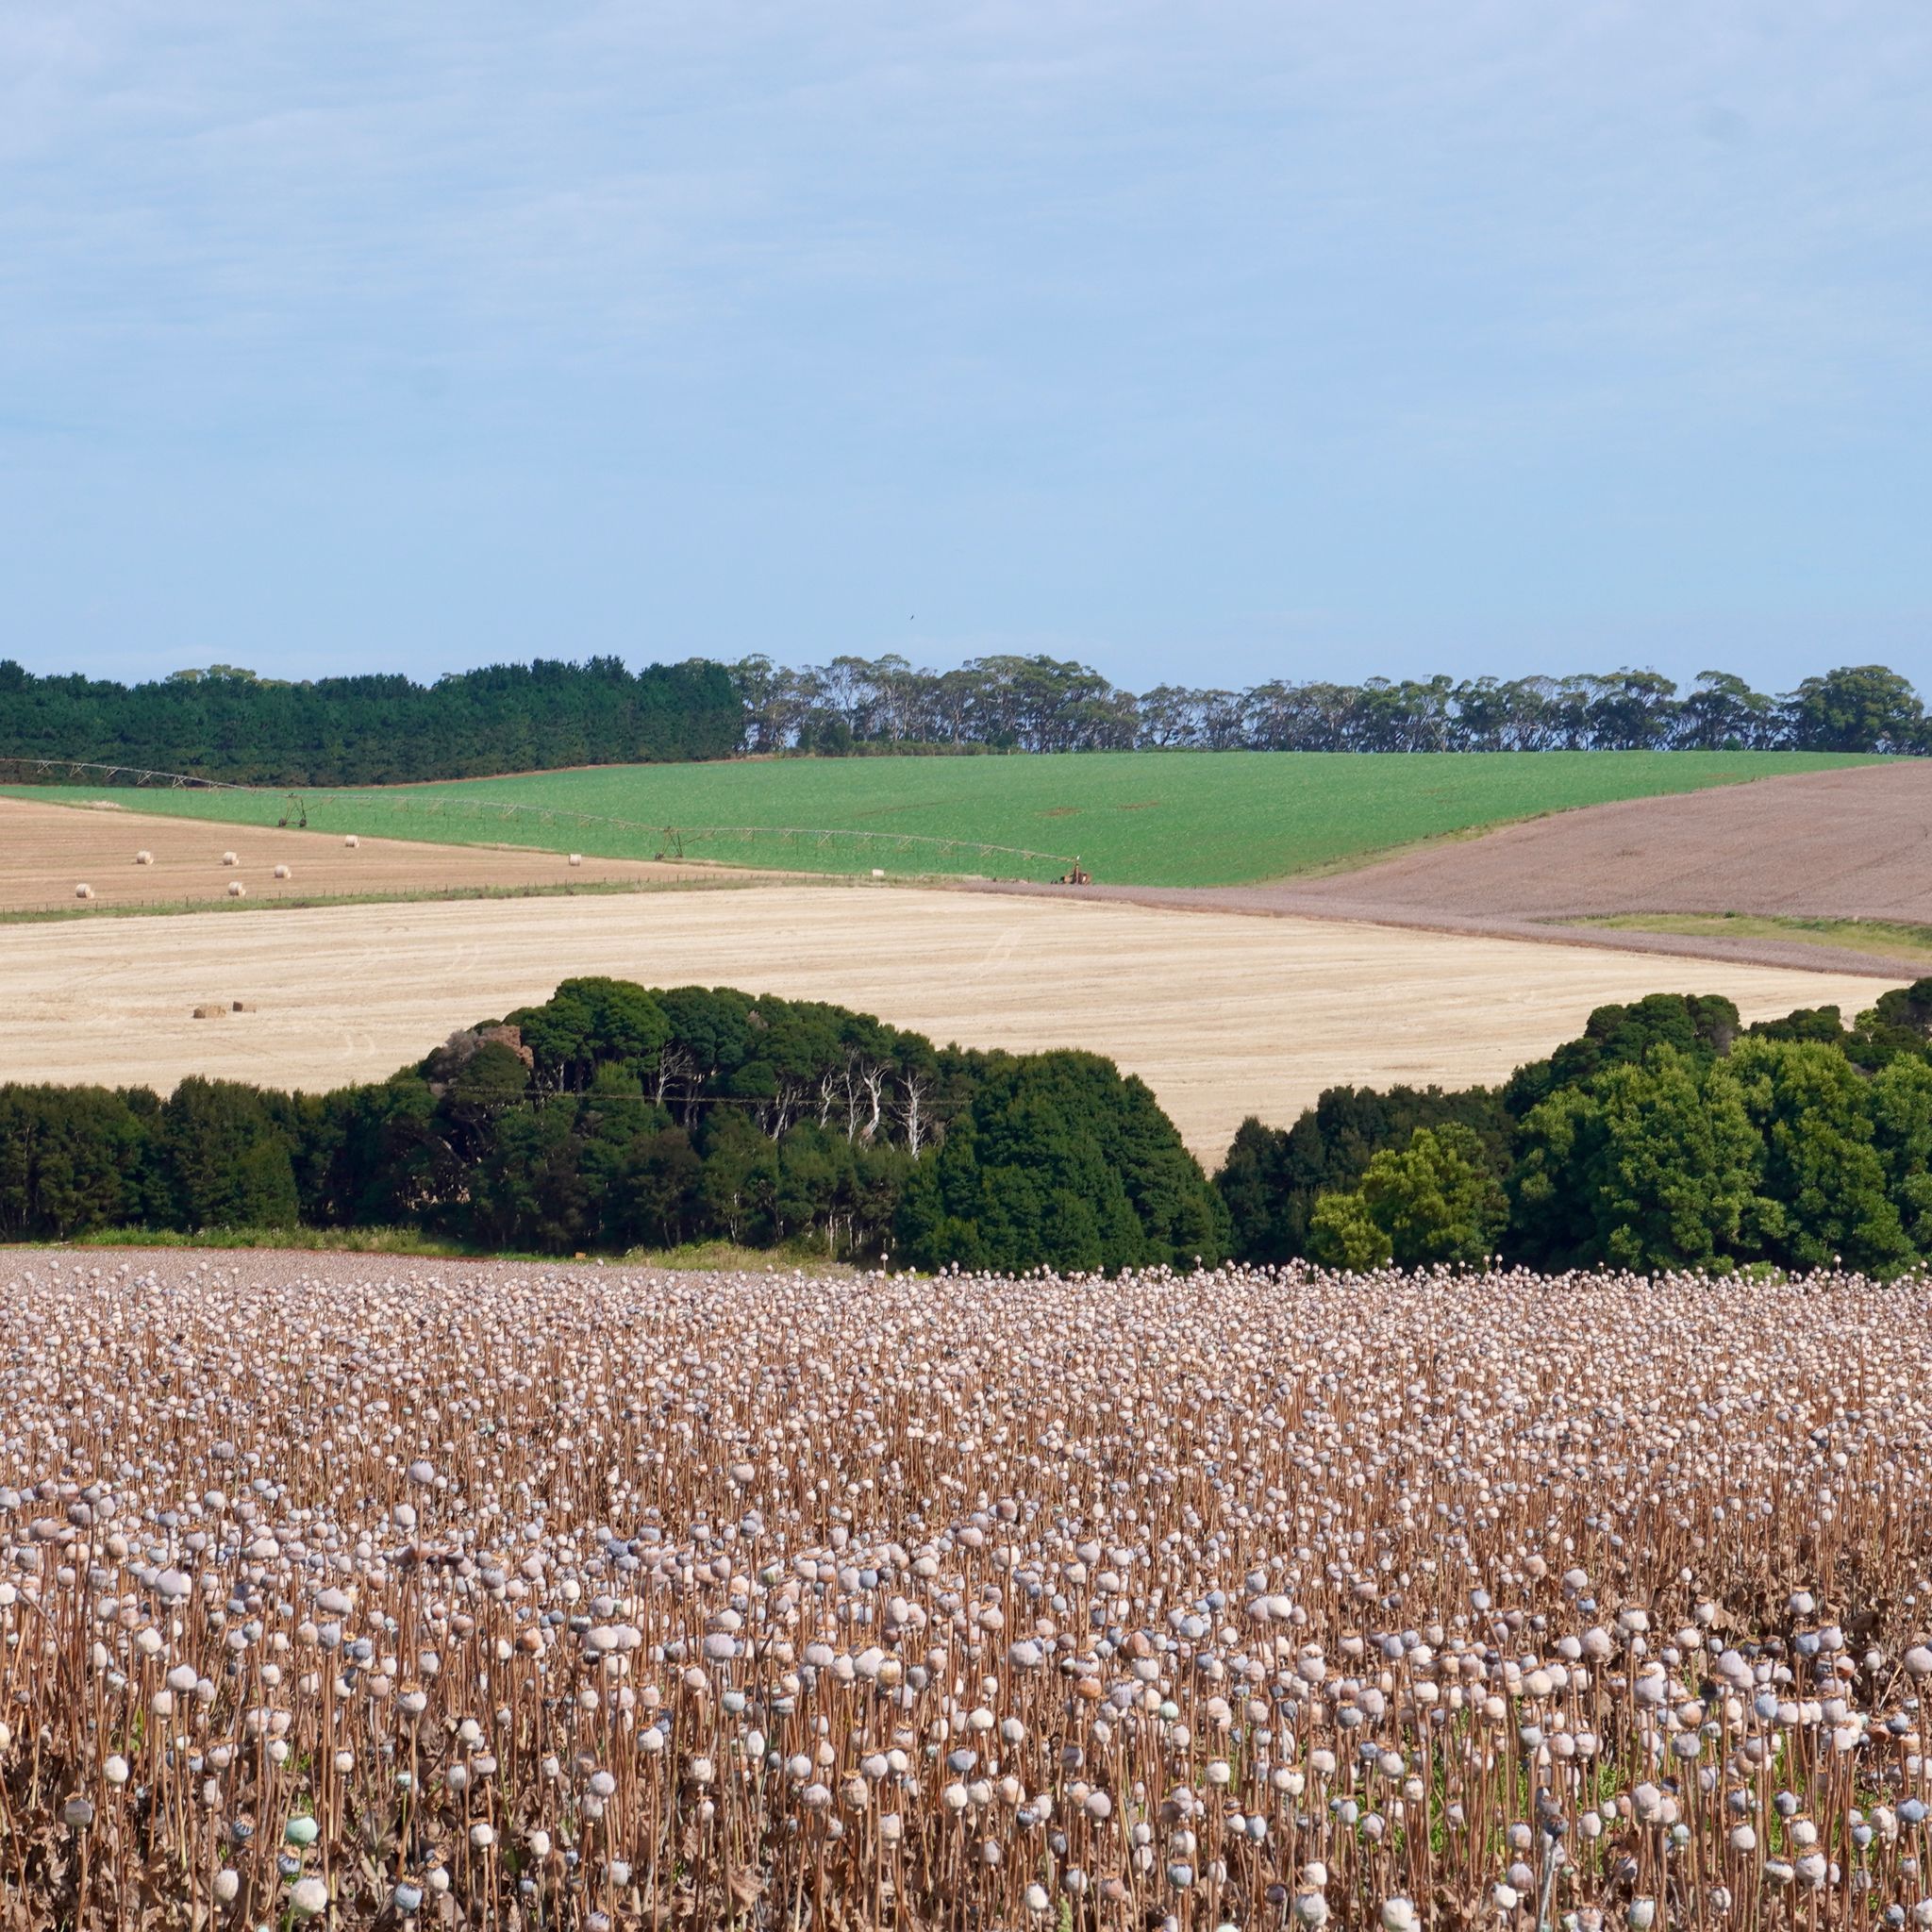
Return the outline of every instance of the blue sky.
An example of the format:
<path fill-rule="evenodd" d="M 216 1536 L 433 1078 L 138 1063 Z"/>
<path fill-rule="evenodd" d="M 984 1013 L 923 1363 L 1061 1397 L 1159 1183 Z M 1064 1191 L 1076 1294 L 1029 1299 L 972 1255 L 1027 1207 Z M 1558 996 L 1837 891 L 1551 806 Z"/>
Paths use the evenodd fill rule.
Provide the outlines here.
<path fill-rule="evenodd" d="M 1813 668 L 1879 658 L 1932 682 L 1932 12 L 1917 0 L 1510 0 L 885 4 L 865 0 L 530 6 L 0 3 L 0 656 L 127 677 L 223 658 L 283 675 L 401 667 L 420 676 L 506 657 L 905 653 L 932 664 L 1008 648 L 1085 657 L 1128 686 L 1319 675 L 1724 664 L 1780 690 Z"/>

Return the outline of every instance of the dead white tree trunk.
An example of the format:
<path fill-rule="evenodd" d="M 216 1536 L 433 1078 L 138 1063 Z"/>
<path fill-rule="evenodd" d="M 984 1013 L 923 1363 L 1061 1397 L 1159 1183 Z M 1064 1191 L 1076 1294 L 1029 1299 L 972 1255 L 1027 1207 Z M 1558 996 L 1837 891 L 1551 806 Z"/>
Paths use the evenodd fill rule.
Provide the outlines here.
<path fill-rule="evenodd" d="M 660 1051 L 655 1073 L 655 1099 L 659 1106 L 664 1105 L 672 1082 L 691 1078 L 697 1072 L 696 1063 L 688 1051 L 674 1042 Z"/>
<path fill-rule="evenodd" d="M 902 1105 L 901 1117 L 905 1129 L 908 1151 L 914 1159 L 918 1158 L 925 1135 L 924 1104 L 927 1084 L 920 1074 L 908 1073 L 901 1077 Z"/>
<path fill-rule="evenodd" d="M 862 1132 L 862 1139 L 868 1145 L 875 1141 L 883 1117 L 884 1099 L 889 1075 L 886 1067 L 868 1063 L 860 1069 L 859 1078 L 870 1106 L 870 1118 Z"/>

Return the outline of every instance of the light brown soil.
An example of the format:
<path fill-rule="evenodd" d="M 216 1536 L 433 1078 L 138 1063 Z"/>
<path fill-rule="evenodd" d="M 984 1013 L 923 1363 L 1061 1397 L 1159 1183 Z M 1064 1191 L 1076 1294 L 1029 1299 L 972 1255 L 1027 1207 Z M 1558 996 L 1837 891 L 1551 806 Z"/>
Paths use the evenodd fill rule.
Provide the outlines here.
<path fill-rule="evenodd" d="M 566 855 L 512 847 L 454 845 L 365 838 L 352 850 L 336 835 L 288 829 L 260 829 L 139 813 L 113 806 L 90 809 L 0 797 L 0 911 L 75 909 L 77 884 L 92 884 L 97 906 L 158 905 L 225 898 L 228 882 L 240 878 L 251 901 L 308 899 L 323 896 L 620 882 L 641 884 L 719 876 L 716 869 L 584 857 L 581 867 L 569 867 Z M 276 882 L 272 872 L 277 862 L 291 867 L 291 879 Z M 235 869 L 221 865 L 221 856 L 232 849 L 241 862 Z M 134 863 L 142 848 L 155 855 L 151 867 Z"/>
<path fill-rule="evenodd" d="M 1481 838 L 1410 854 L 1307 885 L 1297 896 L 1419 911 L 1476 911 L 1486 916 L 1550 919 L 1633 911 L 1706 911 L 1932 922 L 1932 759 L 1776 777 L 1696 793 L 1603 804 L 1499 829 Z"/>
<path fill-rule="evenodd" d="M 1066 892 L 1177 908 L 1347 920 L 1704 958 L 1898 974 L 1897 960 L 1795 941 L 1657 934 L 1564 924 L 1584 917 L 1647 912 L 1739 913 L 1932 923 L 1932 758 L 1771 778 L 1693 793 L 1581 808 L 1457 841 L 1438 843 L 1330 876 L 1243 887 L 1178 889 L 1096 886 Z"/>
<path fill-rule="evenodd" d="M 949 1041 L 1022 1050 L 1074 1045 L 1106 1054 L 1144 1077 L 1202 1158 L 1216 1162 L 1244 1113 L 1284 1124 L 1332 1083 L 1490 1082 L 1578 1032 L 1592 1007 L 1661 990 L 1726 992 L 1753 1019 L 1828 1001 L 1856 1011 L 1906 975 L 1855 977 L 1735 964 L 1660 967 L 1629 952 L 1434 934 L 1329 920 L 1260 919 L 856 884 L 844 888 L 793 884 L 721 891 L 328 908 L 217 917 L 121 918 L 0 926 L 0 1079 L 171 1086 L 192 1072 L 315 1090 L 388 1075 L 462 1026 L 543 998 L 567 975 L 604 973 L 657 986 L 697 982 L 840 1003 Z M 192 1008 L 240 999 L 256 1010 L 197 1022 Z"/>

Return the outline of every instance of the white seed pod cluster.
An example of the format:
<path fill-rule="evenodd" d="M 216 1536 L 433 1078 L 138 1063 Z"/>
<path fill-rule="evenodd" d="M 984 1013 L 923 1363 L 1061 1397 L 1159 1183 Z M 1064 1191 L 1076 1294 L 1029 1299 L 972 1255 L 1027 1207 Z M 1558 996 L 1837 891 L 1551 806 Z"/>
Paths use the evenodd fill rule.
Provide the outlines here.
<path fill-rule="evenodd" d="M 158 1894 L 206 1915 L 245 1900 L 250 1920 L 610 1925 L 829 1917 L 900 1926 L 1477 1926 L 1932 1925 L 1932 1784 L 1921 1700 L 1932 1664 L 1932 1329 L 1927 1285 L 1824 1274 L 1798 1283 L 1246 1271 L 1124 1277 L 689 1274 L 358 1257 L 16 1252 L 0 1257 L 11 1338 L 0 1359 L 0 1775 L 8 1886 L 33 1923 L 134 1923 Z"/>

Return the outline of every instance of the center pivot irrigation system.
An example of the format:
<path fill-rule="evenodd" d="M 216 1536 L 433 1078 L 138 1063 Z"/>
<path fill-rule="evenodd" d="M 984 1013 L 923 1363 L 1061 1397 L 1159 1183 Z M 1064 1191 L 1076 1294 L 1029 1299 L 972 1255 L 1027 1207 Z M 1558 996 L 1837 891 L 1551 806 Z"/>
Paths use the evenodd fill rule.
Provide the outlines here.
<path fill-rule="evenodd" d="M 309 828 L 311 816 L 360 806 L 407 819 L 480 824 L 537 824 L 581 830 L 607 828 L 657 843 L 653 857 L 660 860 L 687 860 L 692 847 L 776 841 L 792 850 L 806 845 L 829 855 L 848 841 L 872 855 L 915 854 L 951 857 L 986 864 L 1002 859 L 1024 861 L 1027 868 L 1063 867 L 1056 883 L 1079 886 L 1092 883 L 1078 857 L 982 841 L 894 831 L 760 825 L 654 825 L 627 819 L 491 798 L 459 798 L 441 793 L 412 797 L 409 789 L 368 790 L 347 788 L 316 792 L 241 785 L 196 775 L 58 758 L 0 757 L 0 782 L 219 792 L 277 805 L 275 824 L 280 827 Z M 366 822 L 351 829 L 375 831 Z"/>

